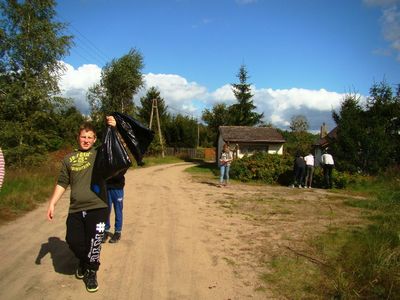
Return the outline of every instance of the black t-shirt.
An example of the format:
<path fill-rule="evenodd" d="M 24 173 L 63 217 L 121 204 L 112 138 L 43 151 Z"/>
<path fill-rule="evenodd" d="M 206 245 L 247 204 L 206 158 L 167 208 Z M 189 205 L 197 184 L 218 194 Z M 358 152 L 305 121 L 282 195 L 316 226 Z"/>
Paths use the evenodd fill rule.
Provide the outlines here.
<path fill-rule="evenodd" d="M 106 181 L 107 188 L 116 189 L 123 189 L 125 184 L 125 176 L 126 170 L 124 171 L 122 171 L 115 176 L 111 178 Z"/>
<path fill-rule="evenodd" d="M 301 157 L 297 157 L 295 160 L 294 167 L 297 168 L 305 168 L 305 162 L 303 158 Z"/>

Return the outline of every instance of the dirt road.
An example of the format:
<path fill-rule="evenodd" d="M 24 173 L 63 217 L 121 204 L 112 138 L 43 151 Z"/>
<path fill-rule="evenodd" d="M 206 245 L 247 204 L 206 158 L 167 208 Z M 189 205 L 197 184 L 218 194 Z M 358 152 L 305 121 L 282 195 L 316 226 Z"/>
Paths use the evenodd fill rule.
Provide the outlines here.
<path fill-rule="evenodd" d="M 13 223 L 2 225 L 0 233 L 0 299 L 145 299 L 270 299 L 268 291 L 257 292 L 256 274 L 245 270 L 238 273 L 233 267 L 225 253 L 238 247 L 238 232 L 246 229 L 246 223 L 241 224 L 243 218 L 229 216 L 210 197 L 217 195 L 221 196 L 228 190 L 215 187 L 212 182 L 193 182 L 191 176 L 183 171 L 191 165 L 183 163 L 132 170 L 127 173 L 124 206 L 124 223 L 122 239 L 118 244 L 104 244 L 101 256 L 102 265 L 98 274 L 99 292 L 91 294 L 86 292 L 83 282 L 74 278 L 76 262 L 65 241 L 65 225 L 68 203 L 68 195 L 64 195 L 57 205 L 55 219 L 52 223 L 46 220 L 46 203 Z"/>

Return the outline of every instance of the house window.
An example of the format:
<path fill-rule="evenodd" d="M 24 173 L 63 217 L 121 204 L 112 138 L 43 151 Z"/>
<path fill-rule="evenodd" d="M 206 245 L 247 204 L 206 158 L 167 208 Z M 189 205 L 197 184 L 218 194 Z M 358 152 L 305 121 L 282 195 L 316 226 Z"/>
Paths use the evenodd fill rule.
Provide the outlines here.
<path fill-rule="evenodd" d="M 268 152 L 269 148 L 267 144 L 259 144 L 245 143 L 240 146 L 240 152 L 243 154 L 252 154 L 256 152 Z"/>

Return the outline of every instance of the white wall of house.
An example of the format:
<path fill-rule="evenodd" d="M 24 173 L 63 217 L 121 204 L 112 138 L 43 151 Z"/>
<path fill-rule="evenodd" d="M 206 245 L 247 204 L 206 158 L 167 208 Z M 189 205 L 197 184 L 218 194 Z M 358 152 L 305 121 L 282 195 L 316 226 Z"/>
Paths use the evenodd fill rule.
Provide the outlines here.
<path fill-rule="evenodd" d="M 282 155 L 283 153 L 283 144 L 270 144 L 266 143 L 262 144 L 258 143 L 239 143 L 238 145 L 237 158 L 241 158 L 246 155 L 251 155 L 255 153 L 257 151 L 264 151 L 269 153 L 267 154 L 275 154 Z M 218 145 L 217 152 L 218 150 L 218 158 L 220 157 L 223 146 L 225 142 L 224 141 L 221 136 L 219 136 Z M 236 145 L 237 144 L 230 143 L 230 147 L 233 152 L 234 152 Z"/>
<path fill-rule="evenodd" d="M 283 155 L 283 144 L 270 144 L 268 149 L 268 153 L 271 154 L 276 154 Z"/>

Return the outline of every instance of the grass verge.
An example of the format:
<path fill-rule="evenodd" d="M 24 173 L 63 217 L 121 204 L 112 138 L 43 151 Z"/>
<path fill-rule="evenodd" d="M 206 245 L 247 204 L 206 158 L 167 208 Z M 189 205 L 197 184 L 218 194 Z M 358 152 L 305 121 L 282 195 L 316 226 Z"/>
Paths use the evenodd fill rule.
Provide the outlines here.
<path fill-rule="evenodd" d="M 38 169 L 32 170 L 18 169 L 20 170 L 7 169 L 4 183 L 0 193 L 0 223 L 12 220 L 35 208 L 37 205 L 46 201 L 50 195 L 54 186 L 55 178 L 54 171 L 50 168 L 42 167 Z"/>

